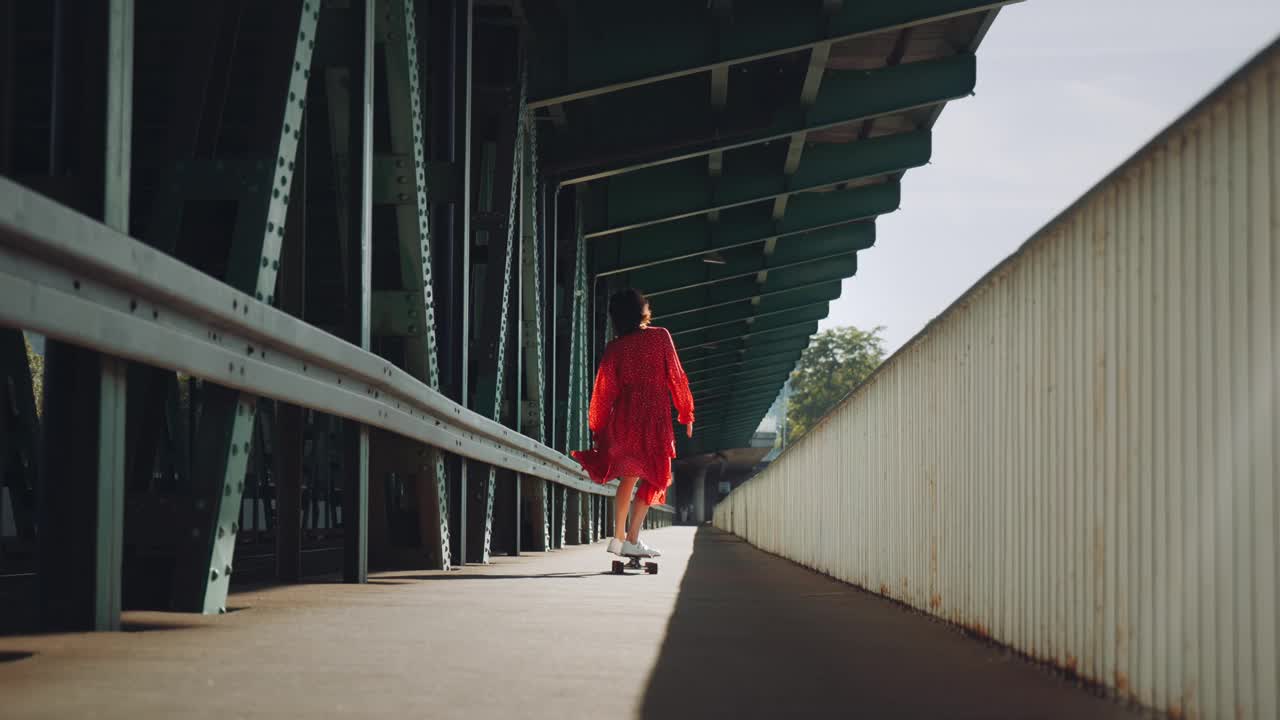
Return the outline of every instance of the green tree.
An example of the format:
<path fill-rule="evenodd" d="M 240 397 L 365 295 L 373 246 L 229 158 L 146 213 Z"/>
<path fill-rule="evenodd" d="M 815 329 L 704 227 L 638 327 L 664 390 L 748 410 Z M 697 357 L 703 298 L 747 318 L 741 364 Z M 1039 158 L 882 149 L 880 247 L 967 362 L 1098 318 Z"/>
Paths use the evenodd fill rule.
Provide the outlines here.
<path fill-rule="evenodd" d="M 884 355 L 883 339 L 879 335 L 885 329 L 879 326 L 867 332 L 848 325 L 819 332 L 802 354 L 796 368 L 790 376 L 791 392 L 787 413 L 790 441 L 796 440 L 811 428 L 842 399 L 868 377 L 882 362 Z"/>

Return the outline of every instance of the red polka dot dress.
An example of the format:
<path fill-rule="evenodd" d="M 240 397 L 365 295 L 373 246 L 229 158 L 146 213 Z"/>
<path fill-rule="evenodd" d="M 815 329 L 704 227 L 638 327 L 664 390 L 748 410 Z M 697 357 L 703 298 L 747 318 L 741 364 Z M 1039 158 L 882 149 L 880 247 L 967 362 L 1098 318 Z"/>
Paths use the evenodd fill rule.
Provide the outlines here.
<path fill-rule="evenodd" d="M 637 495 L 650 504 L 663 504 L 672 479 L 671 459 L 675 457 L 674 429 L 671 420 L 671 407 L 674 402 L 680 424 L 692 423 L 694 419 L 693 397 L 669 332 L 661 327 L 640 328 L 607 344 L 594 384 L 589 411 L 589 426 L 595 438 L 595 449 L 570 453 L 599 484 L 621 477 L 641 477 Z"/>

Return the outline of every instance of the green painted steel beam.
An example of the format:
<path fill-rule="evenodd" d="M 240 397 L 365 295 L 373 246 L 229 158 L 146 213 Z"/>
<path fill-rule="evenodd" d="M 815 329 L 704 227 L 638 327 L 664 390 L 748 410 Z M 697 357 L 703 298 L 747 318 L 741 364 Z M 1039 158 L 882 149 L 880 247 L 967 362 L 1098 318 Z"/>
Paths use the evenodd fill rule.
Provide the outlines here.
<path fill-rule="evenodd" d="M 677 348 L 689 349 L 743 337 L 751 337 L 779 329 L 812 322 L 824 319 L 830 313 L 826 303 L 784 312 L 766 317 L 752 319 L 752 322 L 744 322 L 692 332 L 674 338 Z"/>
<path fill-rule="evenodd" d="M 789 333 L 799 334 L 806 329 L 810 329 L 808 335 L 816 334 L 818 321 L 826 316 L 824 312 L 821 317 L 814 318 L 810 315 L 804 318 L 786 322 L 779 322 L 767 328 L 734 334 L 727 334 L 722 337 L 711 337 L 703 339 L 699 342 L 682 345 L 677 342 L 677 348 L 682 352 L 690 352 L 705 348 L 718 349 L 725 343 L 736 342 L 747 342 L 755 346 L 763 345 L 777 339 L 793 336 Z"/>
<path fill-rule="evenodd" d="M 700 391 L 701 395 L 695 397 L 697 402 L 705 406 L 703 416 L 711 412 L 717 407 L 724 409 L 732 409 L 734 403 L 742 404 L 748 400 L 760 399 L 773 401 L 786 377 L 762 378 L 758 385 L 748 386 L 735 386 L 731 385 L 712 388 Z"/>
<path fill-rule="evenodd" d="M 753 429 L 757 427 L 774 400 L 770 399 L 736 409 L 728 406 L 718 414 L 717 425 L 721 430 L 738 428 L 739 429 Z"/>
<path fill-rule="evenodd" d="M 722 289 L 715 281 L 700 283 L 669 294 L 663 294 L 652 302 L 661 307 L 672 305 L 679 307 L 704 307 L 714 305 L 714 298 L 730 296 L 743 297 L 763 296 L 776 290 L 791 289 L 847 278 L 855 274 L 857 267 L 856 255 L 850 253 L 842 255 L 815 258 L 811 261 L 771 267 L 763 284 L 757 282 L 758 274 L 751 274 L 735 277 Z"/>
<path fill-rule="evenodd" d="M 663 324 L 675 336 L 757 318 L 762 318 L 797 309 L 831 302 L 839 297 L 842 287 L 837 283 L 831 283 L 812 291 L 773 296 L 755 302 L 751 299 L 699 313 L 687 313 L 670 319 Z"/>
<path fill-rule="evenodd" d="M 552 171 L 565 185 L 604 179 L 673 162 L 679 162 L 778 141 L 788 144 L 794 134 L 814 132 L 940 104 L 972 94 L 976 83 L 976 63 L 974 55 L 957 56 L 868 70 L 824 70 L 818 95 L 808 108 L 797 101 L 764 115 L 757 109 L 769 100 L 759 96 L 773 87 L 766 82 L 758 91 L 747 82 L 745 91 L 736 92 L 727 107 L 718 113 L 704 103 L 692 104 L 692 97 L 682 102 L 681 93 L 698 93 L 698 88 L 666 88 L 666 108 L 678 103 L 684 111 L 656 116 L 639 102 L 650 106 L 662 101 L 653 93 L 620 95 L 606 101 L 571 108 L 568 124 L 552 149 L 558 159 Z"/>
<path fill-rule="evenodd" d="M 665 312 L 654 316 L 661 323 L 671 322 L 684 316 L 721 308 L 757 300 L 762 303 L 768 300 L 787 297 L 794 294 L 817 292 L 841 292 L 842 279 L 834 279 L 764 292 L 759 291 L 759 285 L 743 288 L 744 294 L 740 297 L 731 297 L 711 302 L 703 306 L 684 307 L 675 311 Z"/>
<path fill-rule="evenodd" d="M 758 425 L 777 396 L 754 400 L 739 407 L 725 405 L 714 411 L 715 418 L 708 420 L 707 429 L 713 428 L 718 429 L 747 426 L 753 428 Z"/>
<path fill-rule="evenodd" d="M 773 401 L 769 400 L 744 409 L 730 412 L 723 416 L 718 426 L 722 432 L 747 431 L 754 431 L 763 419 Z"/>
<path fill-rule="evenodd" d="M 850 276 L 856 272 L 856 252 L 862 247 L 862 234 L 845 232 L 842 225 L 801 236 L 793 236 L 777 243 L 772 255 L 766 255 L 755 248 L 743 248 L 723 253 L 723 264 L 709 264 L 696 259 L 638 271 L 620 276 L 614 283 L 641 289 L 654 299 L 655 312 L 672 312 L 674 308 L 699 307 L 695 305 L 672 303 L 665 296 L 688 290 L 746 278 L 754 278 L 761 272 L 795 275 L 797 268 L 816 263 L 840 270 L 842 274 L 817 273 L 811 281 L 829 280 Z M 756 283 L 754 290 L 768 292 L 790 286 L 795 283 L 776 284 L 772 287 Z M 732 298 L 754 297 L 756 293 L 748 294 L 738 292 L 727 295 Z"/>
<path fill-rule="evenodd" d="M 793 364 L 745 371 L 740 374 L 729 375 L 691 388 L 692 392 L 705 394 L 727 390 L 753 388 L 758 385 L 769 386 L 780 386 L 790 375 L 793 369 Z"/>
<path fill-rule="evenodd" d="M 744 336 L 710 346 L 681 350 L 680 355 L 684 362 L 692 362 L 705 355 L 713 355 L 730 351 L 766 350 L 778 345 L 803 339 L 807 342 L 808 338 L 816 332 L 817 321 L 804 325 L 775 330 L 755 336 Z"/>
<path fill-rule="evenodd" d="M 767 322 L 778 316 L 784 316 L 797 311 L 822 309 L 824 318 L 830 304 L 826 299 L 800 303 L 792 307 L 768 312 L 760 312 L 743 316 L 723 319 L 694 326 L 672 335 L 682 337 L 689 336 L 699 333 L 714 333 L 727 330 L 731 331 L 744 325 L 748 328 L 758 327 L 755 323 L 763 321 Z"/>
<path fill-rule="evenodd" d="M 744 350 L 732 350 L 703 356 L 694 360 L 682 361 L 691 380 L 710 374 L 721 372 L 743 366 L 786 361 L 791 358 L 798 358 L 810 340 L 806 336 L 778 343 L 766 351 L 762 349 L 749 353 Z"/>
<path fill-rule="evenodd" d="M 772 204 L 758 204 L 726 210 L 714 221 L 708 216 L 699 216 L 596 239 L 592 244 L 596 276 L 606 276 L 699 257 L 712 253 L 749 246 L 759 246 L 769 241 L 843 225 L 847 232 L 862 234 L 861 249 L 875 245 L 875 227 L 873 222 L 857 222 L 895 211 L 899 207 L 900 194 L 875 186 L 820 193 L 806 193 L 790 198 L 785 217 L 774 219 Z"/>
<path fill-rule="evenodd" d="M 757 400 L 772 400 L 779 392 L 785 378 L 780 378 L 774 381 L 760 381 L 756 384 L 739 387 L 723 387 L 704 390 L 699 394 L 695 394 L 695 402 L 699 402 L 708 413 L 717 408 L 723 410 L 733 406 L 744 406 Z"/>
<path fill-rule="evenodd" d="M 710 72 L 713 68 L 798 52 L 815 46 L 934 22 L 962 15 L 996 10 L 1019 0 L 902 0 L 880 3 L 846 2 L 828 16 L 815 4 L 800 8 L 788 3 L 737 4 L 733 12 L 733 23 L 725 24 L 704 5 L 675 0 L 660 4 L 620 5 L 609 3 L 580 3 L 572 9 L 572 23 L 550 22 L 535 25 L 530 56 L 537 59 L 531 75 L 531 106 L 537 109 L 691 75 Z"/>
<path fill-rule="evenodd" d="M 893 174 L 926 164 L 931 156 L 931 132 L 915 131 L 844 144 L 828 144 L 809 148 L 797 172 L 789 176 L 776 170 L 782 163 L 766 147 L 760 152 L 743 153 L 740 161 L 734 162 L 735 154 L 727 154 L 723 177 L 710 179 L 703 164 L 697 160 L 660 166 L 611 179 L 605 197 L 605 217 L 587 217 L 586 237 L 595 238 L 811 191 L 821 190 L 845 183 Z"/>
<path fill-rule="evenodd" d="M 780 376 L 784 379 L 793 371 L 796 363 L 792 361 L 782 361 L 768 364 L 742 367 L 735 370 L 729 370 L 717 375 L 704 378 L 701 382 L 690 382 L 690 390 L 701 391 L 713 388 L 768 381 Z"/>

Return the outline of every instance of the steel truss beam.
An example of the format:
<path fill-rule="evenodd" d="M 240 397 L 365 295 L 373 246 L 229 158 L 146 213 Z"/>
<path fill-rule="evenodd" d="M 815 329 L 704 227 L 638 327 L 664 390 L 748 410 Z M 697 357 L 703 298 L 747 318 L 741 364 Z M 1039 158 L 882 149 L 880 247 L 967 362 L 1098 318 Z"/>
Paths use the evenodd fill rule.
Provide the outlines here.
<path fill-rule="evenodd" d="M 749 338 L 781 329 L 809 323 L 824 319 L 828 314 L 828 306 L 824 303 L 818 305 L 760 318 L 745 324 L 747 328 L 743 329 L 733 326 L 722 326 L 707 330 L 703 330 L 683 335 L 676 339 L 676 347 L 688 350 L 739 338 Z"/>
<path fill-rule="evenodd" d="M 421 73 L 418 54 L 418 22 L 412 0 L 392 0 L 389 12 L 380 17 L 378 36 L 386 69 L 387 124 L 390 130 L 391 150 L 397 160 L 394 168 L 384 167 L 374 178 L 393 179 L 397 195 L 395 211 L 399 261 L 400 290 L 373 293 L 374 334 L 400 334 L 407 337 L 404 369 L 436 391 L 440 390 L 440 353 L 436 330 L 431 238 L 428 219 L 428 190 L 433 177 L 426 151 L 424 97 L 419 80 Z M 448 514 L 448 486 L 444 455 L 439 450 L 393 437 L 386 438 L 392 445 L 405 444 L 399 455 L 404 460 L 399 470 L 409 476 L 426 477 L 417 483 L 418 507 L 421 551 L 436 569 L 448 569 L 451 565 Z"/>
<path fill-rule="evenodd" d="M 707 178 L 704 170 L 687 163 L 665 165 L 619 177 L 610 181 L 605 200 L 605 217 L 591 217 L 586 236 L 595 238 L 794 195 L 831 188 L 841 184 L 889 175 L 927 164 L 931 153 L 931 135 L 929 131 L 916 131 L 845 144 L 831 144 L 809 149 L 796 174 L 788 176 L 752 163 L 739 174 L 733 164 L 726 166 L 726 174 L 713 182 Z"/>
<path fill-rule="evenodd" d="M 787 212 L 783 218 L 773 219 L 772 207 L 760 205 L 738 208 L 722 213 L 717 221 L 699 216 L 595 240 L 592 247 L 597 276 L 603 277 L 701 257 L 710 253 L 752 246 L 840 226 L 847 232 L 861 234 L 859 246 L 864 249 L 873 246 L 875 239 L 875 227 L 873 222 L 861 222 L 896 210 L 900 199 L 897 194 L 875 187 L 798 195 L 789 201 Z"/>
<path fill-rule="evenodd" d="M 795 361 L 783 361 L 765 365 L 749 366 L 713 377 L 708 377 L 699 382 L 691 383 L 691 389 L 698 392 L 704 392 L 726 387 L 732 387 L 742 383 L 754 383 L 758 381 L 771 380 L 780 375 L 786 377 L 795 367 Z"/>
<path fill-rule="evenodd" d="M 841 288 L 833 283 L 834 287 L 826 286 L 816 291 L 804 294 L 794 293 L 757 301 L 753 297 L 731 305 L 697 314 L 690 313 L 672 318 L 663 323 L 675 336 L 758 318 L 762 318 L 810 306 L 829 303 L 840 296 Z"/>
<path fill-rule="evenodd" d="M 814 76 L 821 78 L 821 88 L 812 104 L 799 103 L 762 113 L 763 103 L 749 92 L 735 94 L 737 101 L 717 114 L 706 108 L 701 112 L 678 100 L 670 104 L 686 106 L 682 113 L 657 115 L 632 105 L 650 98 L 619 96 L 616 103 L 574 108 L 572 127 L 565 130 L 560 146 L 553 146 L 558 162 L 550 169 L 565 185 L 612 178 L 623 174 L 649 170 L 668 163 L 679 163 L 789 139 L 795 136 L 941 104 L 971 94 L 976 84 L 976 63 L 973 54 L 870 70 L 838 70 L 820 68 Z M 643 121 L 633 132 L 596 132 L 592 129 L 624 126 Z M 636 143 L 636 135 L 641 134 L 647 140 Z"/>
<path fill-rule="evenodd" d="M 747 250 L 724 255 L 724 263 L 718 265 L 695 261 L 668 266 L 664 272 L 654 269 L 628 274 L 621 282 L 645 291 L 659 309 L 673 305 L 678 308 L 705 307 L 685 294 L 695 290 L 745 279 L 749 280 L 719 293 L 703 295 L 709 300 L 742 299 L 806 283 L 847 277 L 855 274 L 857 266 L 856 252 L 862 249 L 859 234 L 845 233 L 838 227 L 790 238 L 787 243 L 779 243 L 771 256 Z M 769 271 L 765 284 L 756 283 L 756 279 L 761 271 Z"/>
<path fill-rule="evenodd" d="M 779 364 L 798 360 L 808 342 L 808 338 L 800 338 L 789 343 L 776 345 L 766 352 L 747 354 L 743 351 L 732 351 L 718 355 L 703 356 L 702 366 L 694 370 L 687 370 L 688 376 L 694 382 L 726 372 L 772 364 Z"/>
<path fill-rule="evenodd" d="M 700 7 L 684 4 L 658 12 L 651 4 L 622 19 L 616 16 L 613 7 L 584 4 L 574 9 L 578 16 L 571 39 L 547 32 L 537 36 L 533 55 L 544 61 L 535 70 L 530 106 L 540 108 L 712 70 L 717 66 L 729 65 L 811 49 L 815 46 L 925 24 L 965 14 L 994 10 L 1019 0 L 904 0 L 889 4 L 843 3 L 837 12 L 825 20 L 815 11 L 802 12 L 789 5 L 764 4 L 748 13 L 736 10 L 733 24 L 723 27 Z M 574 55 L 566 57 L 561 50 L 571 43 Z M 649 52 L 653 47 L 663 47 L 662 53 Z"/>
<path fill-rule="evenodd" d="M 498 131 L 508 136 L 498 140 L 499 147 L 495 156 L 485 163 L 488 182 L 482 181 L 482 187 L 491 195 L 481 198 L 480 212 L 493 212 L 500 201 L 505 203 L 505 222 L 494 226 L 488 233 L 488 270 L 486 274 L 484 310 L 489 314 L 482 324 L 479 344 L 481 364 L 475 387 L 474 407 L 496 422 L 502 422 L 503 400 L 508 372 L 507 351 L 512 305 L 511 299 L 519 239 L 517 230 L 523 155 L 525 148 L 526 118 L 523 79 L 514 111 Z M 486 564 L 490 561 L 494 530 L 494 508 L 497 489 L 497 468 L 489 466 L 483 496 L 483 526 L 483 535 L 479 538 L 477 561 Z"/>

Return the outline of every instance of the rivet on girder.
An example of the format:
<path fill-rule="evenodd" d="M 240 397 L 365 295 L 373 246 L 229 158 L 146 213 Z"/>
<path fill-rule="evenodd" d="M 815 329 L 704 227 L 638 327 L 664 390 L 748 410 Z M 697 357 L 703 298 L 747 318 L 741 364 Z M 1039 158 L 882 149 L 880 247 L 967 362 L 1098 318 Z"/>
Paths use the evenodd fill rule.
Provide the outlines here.
<path fill-rule="evenodd" d="M 231 526 L 231 533 L 235 535 L 238 531 L 238 524 L 234 522 L 233 522 Z"/>
<path fill-rule="evenodd" d="M 211 579 L 215 581 L 219 579 L 219 574 L 217 569 L 212 569 L 211 572 Z"/>

